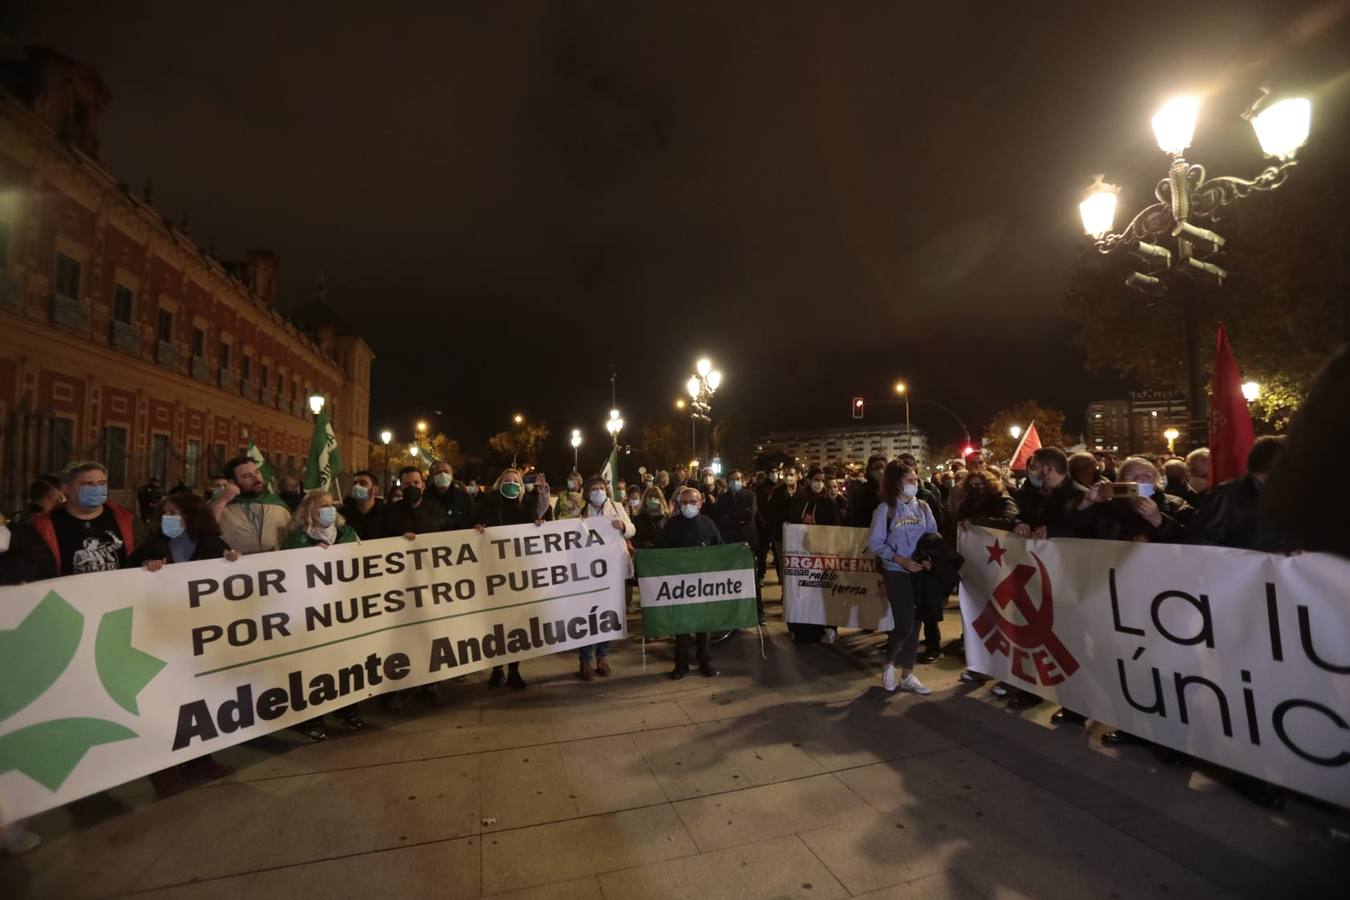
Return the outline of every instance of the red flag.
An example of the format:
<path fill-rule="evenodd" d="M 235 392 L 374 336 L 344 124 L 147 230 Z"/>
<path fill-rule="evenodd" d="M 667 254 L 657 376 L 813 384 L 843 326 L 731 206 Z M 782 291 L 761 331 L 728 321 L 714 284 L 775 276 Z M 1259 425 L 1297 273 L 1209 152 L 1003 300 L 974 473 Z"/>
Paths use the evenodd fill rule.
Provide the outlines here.
<path fill-rule="evenodd" d="M 1228 341 L 1225 329 L 1220 322 L 1217 334 L 1217 344 L 1212 387 L 1212 402 L 1209 423 L 1209 448 L 1211 452 L 1209 474 L 1211 487 L 1246 474 L 1246 459 L 1256 440 L 1247 401 L 1241 390 L 1241 378 Z"/>
<path fill-rule="evenodd" d="M 1042 445 L 1033 421 L 1022 436 L 1009 467 L 1010 471 L 1021 471 L 1025 469 L 1028 461 L 1034 452 L 1040 449 Z"/>

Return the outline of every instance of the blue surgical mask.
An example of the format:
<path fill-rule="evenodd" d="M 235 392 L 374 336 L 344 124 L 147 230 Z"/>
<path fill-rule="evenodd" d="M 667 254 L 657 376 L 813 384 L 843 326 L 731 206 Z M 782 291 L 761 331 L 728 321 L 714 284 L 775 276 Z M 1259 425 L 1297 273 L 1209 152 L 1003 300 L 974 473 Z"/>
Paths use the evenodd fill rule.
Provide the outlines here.
<path fill-rule="evenodd" d="M 681 512 L 684 517 L 691 519 L 699 516 L 700 511 L 698 504 L 681 504 Z"/>
<path fill-rule="evenodd" d="M 902 484 L 902 493 L 908 498 L 913 498 L 917 496 L 918 492 L 918 484 Z"/>
<path fill-rule="evenodd" d="M 1036 488 L 1042 487 L 1044 483 L 1044 479 L 1037 472 L 1030 472 L 1028 475 L 1028 481 Z"/>
<path fill-rule="evenodd" d="M 180 515 L 174 515 L 166 514 L 161 517 L 160 527 L 163 534 L 168 538 L 172 540 L 183 534 L 185 530 L 184 518 Z"/>
<path fill-rule="evenodd" d="M 370 497 L 370 489 L 363 485 L 355 484 L 352 488 L 352 498 L 362 503 Z"/>
<path fill-rule="evenodd" d="M 589 500 L 594 506 L 599 507 L 603 505 L 607 498 L 607 493 L 603 490 L 597 489 L 591 491 L 589 494 Z"/>
<path fill-rule="evenodd" d="M 733 493 L 739 492 L 743 486 L 741 480 L 732 480 L 729 484 L 729 490 Z"/>
<path fill-rule="evenodd" d="M 319 508 L 317 516 L 317 520 L 320 526 L 326 528 L 335 524 L 337 517 L 337 508 L 330 506 Z"/>
<path fill-rule="evenodd" d="M 1156 485 L 1146 482 L 1140 482 L 1138 485 L 1138 493 L 1141 498 L 1151 498 L 1156 492 Z"/>
<path fill-rule="evenodd" d="M 106 485 L 99 485 L 88 484 L 80 486 L 77 495 L 77 504 L 84 509 L 93 509 L 105 504 L 108 496 L 108 489 Z"/>

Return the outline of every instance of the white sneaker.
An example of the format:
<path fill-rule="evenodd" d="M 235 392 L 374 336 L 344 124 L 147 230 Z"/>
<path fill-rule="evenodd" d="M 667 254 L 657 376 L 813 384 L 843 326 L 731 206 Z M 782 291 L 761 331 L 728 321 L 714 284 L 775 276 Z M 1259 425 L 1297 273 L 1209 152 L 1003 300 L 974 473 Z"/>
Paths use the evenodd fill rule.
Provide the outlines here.
<path fill-rule="evenodd" d="M 821 641 L 826 644 L 833 644 L 837 638 L 837 628 L 830 627 L 825 630 Z"/>
<path fill-rule="evenodd" d="M 885 665 L 883 673 L 883 685 L 886 691 L 891 692 L 896 691 L 899 684 L 896 667 L 892 664 Z"/>
<path fill-rule="evenodd" d="M 912 672 L 900 682 L 899 687 L 905 691 L 921 695 L 927 695 L 932 693 L 931 689 L 922 684 Z"/>
<path fill-rule="evenodd" d="M 41 837 L 27 828 L 25 822 L 19 821 L 0 829 L 0 844 L 8 853 L 17 855 L 32 850 L 41 843 Z"/>

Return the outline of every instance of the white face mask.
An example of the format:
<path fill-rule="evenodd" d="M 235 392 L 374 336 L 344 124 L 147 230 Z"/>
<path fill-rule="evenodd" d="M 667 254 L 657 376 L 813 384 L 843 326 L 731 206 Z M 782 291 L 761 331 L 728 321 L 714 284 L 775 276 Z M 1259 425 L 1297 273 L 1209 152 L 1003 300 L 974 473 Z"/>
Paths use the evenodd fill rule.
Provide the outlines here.
<path fill-rule="evenodd" d="M 597 489 L 598 490 L 592 490 L 589 494 L 589 499 L 592 504 L 597 507 L 602 506 L 607 498 L 605 491 Z"/>
<path fill-rule="evenodd" d="M 811 490 L 816 493 L 823 491 L 824 487 L 824 481 L 811 481 L 810 484 Z"/>
<path fill-rule="evenodd" d="M 442 489 L 448 488 L 452 482 L 451 474 L 442 472 L 433 476 L 433 483 L 438 487 Z"/>
<path fill-rule="evenodd" d="M 904 484 L 902 487 L 902 491 L 903 495 L 909 498 L 913 498 L 917 496 L 918 492 L 918 484 Z"/>
<path fill-rule="evenodd" d="M 684 517 L 692 519 L 699 516 L 699 505 L 691 503 L 689 504 L 683 504 L 681 507 L 681 512 Z"/>

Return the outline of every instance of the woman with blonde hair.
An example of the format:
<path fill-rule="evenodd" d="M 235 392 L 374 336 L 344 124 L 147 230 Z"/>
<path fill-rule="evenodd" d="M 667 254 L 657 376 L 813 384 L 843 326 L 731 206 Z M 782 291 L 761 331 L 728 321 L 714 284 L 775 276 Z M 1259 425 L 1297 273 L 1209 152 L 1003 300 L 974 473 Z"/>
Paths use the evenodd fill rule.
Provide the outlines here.
<path fill-rule="evenodd" d="M 622 503 L 617 503 L 609 497 L 604 479 L 597 474 L 587 480 L 585 494 L 585 504 L 578 513 L 580 519 L 600 518 L 608 519 L 612 527 L 621 533 L 626 540 L 635 537 L 636 529 Z M 611 671 L 607 660 L 608 640 L 579 648 L 579 678 L 584 681 L 592 681 L 593 674 L 607 677 Z M 628 565 L 631 571 L 631 560 Z"/>

